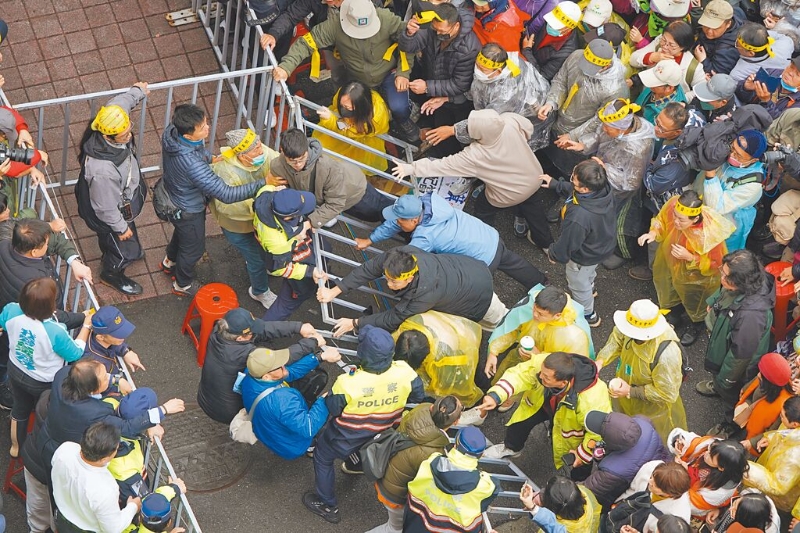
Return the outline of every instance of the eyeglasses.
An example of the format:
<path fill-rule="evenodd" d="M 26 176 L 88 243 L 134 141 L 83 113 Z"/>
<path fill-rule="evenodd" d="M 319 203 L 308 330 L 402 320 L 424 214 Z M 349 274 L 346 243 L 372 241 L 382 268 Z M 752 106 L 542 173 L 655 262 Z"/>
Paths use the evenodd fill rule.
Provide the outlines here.
<path fill-rule="evenodd" d="M 726 279 L 729 277 L 730 273 L 726 273 L 724 270 L 725 265 L 723 265 L 719 267 L 719 271 L 721 276 L 721 279 Z"/>
<path fill-rule="evenodd" d="M 307 153 L 297 158 L 287 158 L 287 162 L 292 165 L 301 165 L 306 163 L 308 159 L 308 155 Z"/>
<path fill-rule="evenodd" d="M 656 129 L 663 133 L 668 133 L 678 131 L 680 131 L 680 128 L 670 129 L 665 128 L 664 126 L 659 123 L 658 119 L 656 119 L 655 122 L 655 129 Z"/>

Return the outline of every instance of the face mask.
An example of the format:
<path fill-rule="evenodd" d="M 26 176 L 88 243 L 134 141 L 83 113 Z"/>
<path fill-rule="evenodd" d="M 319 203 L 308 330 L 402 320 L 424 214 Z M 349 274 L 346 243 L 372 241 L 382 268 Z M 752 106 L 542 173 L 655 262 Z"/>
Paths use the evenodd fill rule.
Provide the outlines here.
<path fill-rule="evenodd" d="M 703 110 L 710 111 L 712 111 L 716 108 L 710 103 L 712 102 L 700 102 L 700 105 Z"/>
<path fill-rule="evenodd" d="M 443 43 L 448 41 L 452 39 L 451 35 L 449 33 L 445 34 L 441 34 L 437 33 L 436 35 L 436 39 L 438 43 Z"/>
<path fill-rule="evenodd" d="M 496 78 L 490 78 L 487 74 L 482 71 L 475 65 L 474 72 L 474 78 L 479 81 L 483 83 L 491 83 L 496 81 Z"/>
<path fill-rule="evenodd" d="M 128 144 L 124 143 L 119 143 L 111 141 L 107 139 L 105 139 L 108 145 L 114 148 L 119 149 L 126 149 Z"/>
<path fill-rule="evenodd" d="M 743 163 L 736 159 L 734 156 L 730 155 L 727 159 L 727 162 L 732 166 L 738 168 L 744 167 Z"/>
<path fill-rule="evenodd" d="M 352 118 L 355 114 L 354 109 L 348 109 L 340 106 L 339 110 L 339 114 L 341 118 Z"/>
<path fill-rule="evenodd" d="M 562 35 L 561 34 L 560 30 L 556 30 L 552 28 L 549 24 L 546 24 L 546 31 L 548 35 L 555 37 L 559 37 Z"/>
<path fill-rule="evenodd" d="M 784 90 L 788 91 L 793 93 L 798 91 L 798 89 L 799 88 L 790 86 L 781 78 L 781 85 Z"/>
<path fill-rule="evenodd" d="M 252 159 L 251 164 L 251 166 L 255 167 L 259 167 L 263 165 L 265 162 L 266 158 L 265 154 L 262 154 Z"/>

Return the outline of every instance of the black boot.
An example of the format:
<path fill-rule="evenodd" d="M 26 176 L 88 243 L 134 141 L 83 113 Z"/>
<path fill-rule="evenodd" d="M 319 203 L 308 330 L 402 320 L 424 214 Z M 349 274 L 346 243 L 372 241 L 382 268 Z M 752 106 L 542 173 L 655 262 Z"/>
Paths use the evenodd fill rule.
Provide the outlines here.
<path fill-rule="evenodd" d="M 693 344 L 697 339 L 701 329 L 701 323 L 689 321 L 686 329 L 680 339 L 681 345 L 685 346 L 689 346 Z"/>
<path fill-rule="evenodd" d="M 143 293 L 143 288 L 136 282 L 124 275 L 124 271 L 116 272 L 112 272 L 103 270 L 100 275 L 100 278 L 103 283 L 128 296 L 135 296 Z"/>

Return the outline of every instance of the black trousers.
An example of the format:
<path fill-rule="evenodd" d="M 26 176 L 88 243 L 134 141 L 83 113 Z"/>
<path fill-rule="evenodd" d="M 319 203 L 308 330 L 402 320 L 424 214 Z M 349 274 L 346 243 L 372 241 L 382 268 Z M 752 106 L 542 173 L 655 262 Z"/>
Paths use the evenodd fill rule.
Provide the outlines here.
<path fill-rule="evenodd" d="M 41 395 L 44 391 L 50 390 L 52 384 L 49 382 L 41 382 L 29 376 L 15 365 L 11 364 L 8 368 L 9 381 L 14 402 L 11 414 L 13 419 L 17 421 L 17 440 L 20 450 L 26 439 L 27 433 L 28 420 L 35 407 Z"/>
<path fill-rule="evenodd" d="M 394 200 L 382 194 L 368 182 L 364 194 L 360 201 L 344 212 L 346 214 L 361 220 L 369 222 L 381 222 L 384 220 L 382 212 L 384 208 L 393 205 Z"/>
<path fill-rule="evenodd" d="M 546 422 L 552 419 L 552 415 L 548 414 L 545 409 L 541 408 L 531 417 L 516 423 L 507 426 L 504 442 L 505 446 L 509 449 L 517 452 L 522 450 L 530 433 L 534 427 L 541 423 Z"/>
<path fill-rule="evenodd" d="M 460 104 L 446 103 L 440 107 L 431 115 L 421 115 L 418 124 L 421 128 L 437 128 L 441 126 L 451 126 L 458 122 L 466 119 L 474 108 L 471 100 Z M 430 148 L 426 153 L 426 157 L 437 158 L 442 158 L 460 152 L 464 147 L 454 136 L 447 139 L 437 145 Z M 412 98 L 421 105 L 426 101 L 430 99 L 429 95 L 419 95 L 413 94 Z"/>
<path fill-rule="evenodd" d="M 124 271 L 126 267 L 143 256 L 143 252 L 141 246 L 138 236 L 138 231 L 134 222 L 130 222 L 129 226 L 133 234 L 128 240 L 120 240 L 118 233 L 114 232 L 97 234 L 99 247 L 102 254 L 102 260 L 101 262 L 103 271 L 111 273 L 118 273 Z"/>
<path fill-rule="evenodd" d="M 546 216 L 548 205 L 548 201 L 546 197 L 546 192 L 541 189 L 515 207 L 517 215 L 523 217 L 527 222 L 533 241 L 541 248 L 547 248 L 553 244 L 554 240 L 550 231 Z M 473 215 L 487 224 L 494 226 L 496 215 L 503 209 L 494 206 L 489 203 L 483 190 L 475 201 Z"/>
<path fill-rule="evenodd" d="M 178 286 L 185 287 L 191 284 L 194 279 L 194 270 L 197 263 L 202 257 L 205 251 L 205 228 L 206 210 L 199 213 L 183 213 L 180 219 L 169 218 L 174 228 L 173 234 L 166 250 L 166 255 L 169 260 L 176 263 L 174 271 L 175 279 Z"/>
<path fill-rule="evenodd" d="M 489 267 L 492 272 L 499 270 L 520 283 L 527 290 L 538 284 L 545 284 L 547 280 L 546 276 L 533 265 L 516 253 L 508 249 L 501 238 L 498 243 L 497 251 L 493 260 Z"/>

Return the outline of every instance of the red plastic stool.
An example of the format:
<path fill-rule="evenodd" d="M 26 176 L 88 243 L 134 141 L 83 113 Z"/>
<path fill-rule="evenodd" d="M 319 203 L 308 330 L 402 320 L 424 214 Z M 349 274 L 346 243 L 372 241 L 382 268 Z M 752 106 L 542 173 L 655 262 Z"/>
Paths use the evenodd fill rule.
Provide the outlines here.
<path fill-rule="evenodd" d="M 26 493 L 20 486 L 13 482 L 13 478 L 22 472 L 24 468 L 23 461 L 20 455 L 15 458 L 11 458 L 6 473 L 2 489 L 6 494 L 12 491 L 20 497 L 24 502 L 26 499 Z M 28 434 L 32 433 L 35 423 L 35 413 L 31 413 L 28 424 L 27 430 Z M 21 454 L 21 450 L 17 452 Z"/>
<path fill-rule="evenodd" d="M 238 299 L 234 290 L 226 284 L 220 283 L 210 283 L 199 289 L 187 311 L 182 327 L 182 333 L 190 336 L 198 352 L 197 359 L 198 366 L 203 366 L 206 353 L 207 344 L 216 321 L 221 318 L 230 310 L 239 307 Z M 199 339 L 191 326 L 191 321 L 197 318 L 201 319 Z"/>
<path fill-rule="evenodd" d="M 788 331 L 792 329 L 800 319 L 796 319 L 788 324 L 788 310 L 789 302 L 795 295 L 793 282 L 783 286 L 778 277 L 785 268 L 793 266 L 791 262 L 777 261 L 766 266 L 764 269 L 775 277 L 776 302 L 774 312 L 772 331 L 775 342 L 785 340 Z"/>

